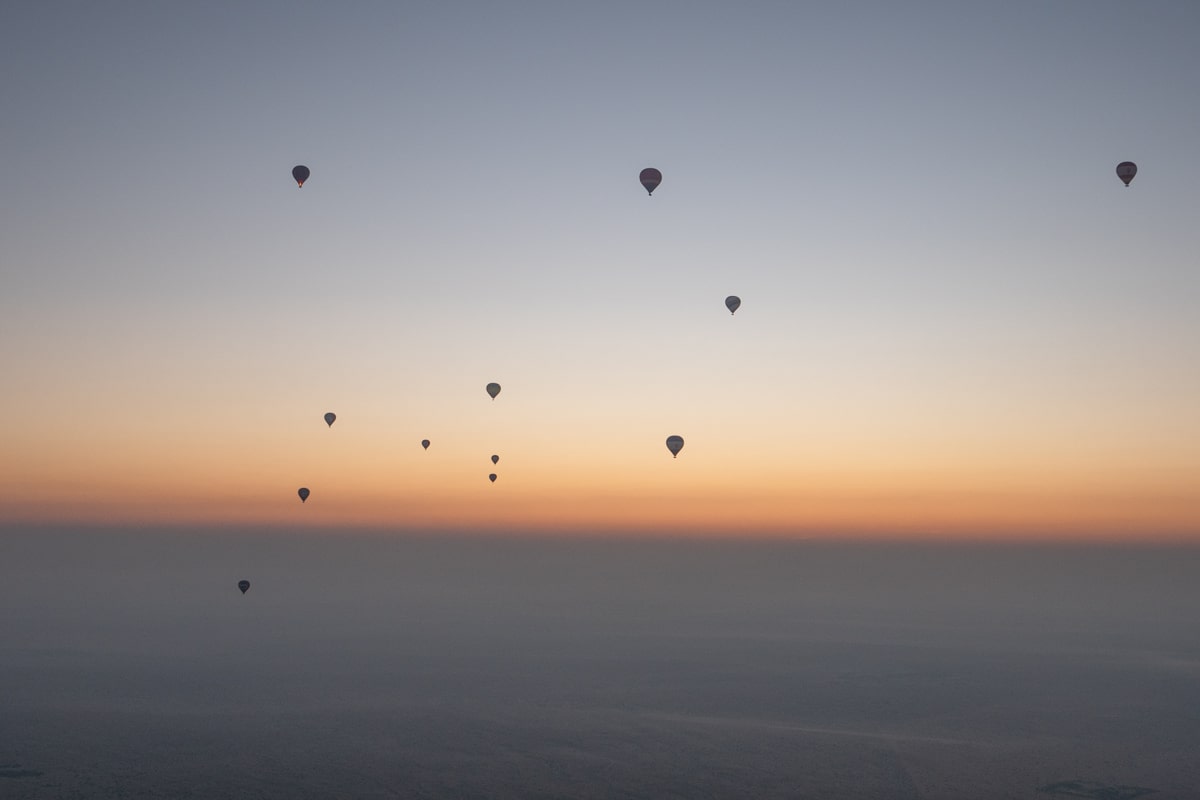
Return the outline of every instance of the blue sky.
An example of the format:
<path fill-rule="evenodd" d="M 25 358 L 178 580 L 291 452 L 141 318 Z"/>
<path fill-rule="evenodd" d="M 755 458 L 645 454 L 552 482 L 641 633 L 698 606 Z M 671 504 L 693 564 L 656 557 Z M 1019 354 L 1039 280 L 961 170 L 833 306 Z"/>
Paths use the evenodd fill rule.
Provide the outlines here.
<path fill-rule="evenodd" d="M 841 460 L 859 484 L 937 451 L 942 465 L 990 454 L 1033 484 L 1052 472 L 1105 462 L 1115 486 L 1127 464 L 1166 475 L 1170 493 L 1199 475 L 1197 276 L 1199 11 L 1193 3 L 445 4 L 9 4 L 0 19 L 1 140 L 8 158 L 0 211 L 0 362 L 11 379 L 8 477 L 35 469 L 47 498 L 88 485 L 88 475 L 197 459 L 211 439 L 232 425 L 241 437 L 229 448 L 278 448 L 297 420 L 332 410 L 397 437 L 488 435 L 549 465 L 555 444 L 573 438 L 593 449 L 596 469 L 615 476 L 631 443 L 645 441 L 656 459 L 669 432 L 714 444 L 711 485 L 746 462 L 794 463 L 798 446 L 826 464 Z M 501 423 L 471 415 L 490 379 L 526 403 Z M 121 441 L 133 450 L 55 484 L 56 469 Z M 663 186 L 648 198 L 636 181 L 645 165 L 663 170 Z M 1123 159 L 1139 163 L 1138 179 L 1124 190 L 1112 170 Z M 1190 494 L 1178 525 L 1195 527 L 1200 499 Z M 313 171 L 299 191 L 288 173 L 299 162 Z M 290 485 L 285 463 L 255 468 Z M 0 506 L 22 515 L 24 486 Z M 722 308 L 728 293 L 744 299 L 735 319 Z"/>

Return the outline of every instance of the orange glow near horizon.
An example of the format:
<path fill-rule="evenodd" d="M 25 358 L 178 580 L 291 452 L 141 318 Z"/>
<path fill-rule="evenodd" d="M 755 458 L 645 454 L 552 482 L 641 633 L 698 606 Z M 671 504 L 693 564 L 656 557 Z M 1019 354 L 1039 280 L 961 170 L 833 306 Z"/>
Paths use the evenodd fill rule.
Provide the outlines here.
<path fill-rule="evenodd" d="M 189 444 L 146 438 L 118 447 L 116 440 L 86 449 L 91 457 L 48 449 L 28 454 L 20 471 L 9 468 L 0 491 L 0 516 L 17 521 L 161 524 L 237 524 L 307 528 L 379 528 L 547 533 L 579 531 L 747 536 L 896 536 L 1049 538 L 1196 537 L 1200 495 L 1186 464 L 1133 472 L 1075 462 L 1001 459 L 958 464 L 932 453 L 903 465 L 899 458 L 856 466 L 845 451 L 811 454 L 811 464 L 765 451 L 759 459 L 747 459 L 720 443 L 689 442 L 677 460 L 662 447 L 598 449 L 590 453 L 545 449 L 541 442 L 525 448 L 477 448 L 464 440 L 445 436 L 424 452 L 416 436 L 392 443 L 334 431 L 305 436 L 303 445 L 268 442 L 247 443 L 239 457 L 219 435 Z M 303 484 L 313 493 L 303 505 L 295 492 Z M 502 456 L 496 467 L 488 459 L 494 449 Z M 493 470 L 500 476 L 494 485 L 486 477 Z"/>
<path fill-rule="evenodd" d="M 101 368 L 83 353 L 64 365 L 31 349 L 14 356 L 29 377 L 7 397 L 16 424 L 0 434 L 7 458 L 0 464 L 0 521 L 236 525 L 551 533 L 597 532 L 716 536 L 880 536 L 1110 538 L 1151 536 L 1200 539 L 1200 427 L 1190 402 L 1200 391 L 1192 375 L 1129 352 L 1114 363 L 1125 368 L 1119 385 L 1107 378 L 1117 367 L 1021 353 L 980 363 L 935 343 L 906 363 L 885 350 L 859 369 L 853 347 L 840 358 L 813 358 L 824 378 L 741 362 L 713 382 L 709 362 L 680 363 L 666 380 L 644 363 L 640 376 L 597 386 L 584 365 L 545 375 L 534 366 L 501 370 L 470 365 L 478 380 L 466 381 L 433 356 L 402 371 L 377 371 L 369 357 L 352 362 L 322 355 L 317 366 L 290 358 L 285 341 L 269 360 L 237 362 L 235 344 L 180 359 L 168 345 L 149 341 L 143 351 L 114 347 Z M 682 434 L 687 444 L 675 460 L 664 446 L 667 435 Z M 488 378 L 503 378 L 504 390 L 494 402 L 483 390 Z M 607 373 L 621 375 L 619 358 L 605 354 Z M 608 340 L 623 357 L 636 357 L 631 346 Z M 300 485 L 313 490 L 305 505 L 295 495 Z M 327 410 L 338 414 L 332 429 L 321 418 Z"/>

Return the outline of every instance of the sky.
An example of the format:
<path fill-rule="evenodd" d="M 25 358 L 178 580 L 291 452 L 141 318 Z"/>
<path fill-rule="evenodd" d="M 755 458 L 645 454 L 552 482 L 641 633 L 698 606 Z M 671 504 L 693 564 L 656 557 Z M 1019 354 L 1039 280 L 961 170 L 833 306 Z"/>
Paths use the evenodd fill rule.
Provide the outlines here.
<path fill-rule="evenodd" d="M 16 3 L 0 9 L 0 138 L 5 172 L 0 212 L 0 524 L 245 525 L 279 528 L 701 534 L 705 535 L 1200 539 L 1200 275 L 1194 257 L 1200 243 L 1200 109 L 1195 102 L 1200 8 L 1191 2 L 835 3 Z M 665 175 L 652 197 L 636 179 L 650 165 Z M 1140 169 L 1127 189 L 1113 171 L 1125 159 Z M 674 460 L 663 442 L 675 433 L 687 443 Z M 297 163 L 313 171 L 303 189 L 289 175 Z M 735 316 L 723 304 L 730 293 L 743 299 Z"/>

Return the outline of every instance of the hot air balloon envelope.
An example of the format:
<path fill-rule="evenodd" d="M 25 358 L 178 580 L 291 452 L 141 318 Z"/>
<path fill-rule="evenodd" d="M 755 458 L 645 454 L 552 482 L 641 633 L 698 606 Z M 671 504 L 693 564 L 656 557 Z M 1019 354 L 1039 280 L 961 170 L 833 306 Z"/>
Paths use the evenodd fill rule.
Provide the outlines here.
<path fill-rule="evenodd" d="M 497 464 L 499 460 L 499 456 L 495 454 L 491 455 L 491 460 L 493 464 Z"/>
<path fill-rule="evenodd" d="M 684 441 L 682 437 L 677 435 L 671 435 L 666 440 L 666 445 L 669 451 L 676 457 L 684 445 Z"/>
<path fill-rule="evenodd" d="M 486 390 L 492 399 L 495 399 L 501 390 L 501 386 L 497 383 L 487 383 Z"/>
<path fill-rule="evenodd" d="M 250 587 L 250 582 L 247 580 L 242 580 L 237 583 L 238 587 L 243 594 L 247 592 Z"/>
<path fill-rule="evenodd" d="M 662 180 L 662 174 L 657 168 L 645 168 L 640 172 L 639 177 L 640 182 L 651 196 L 654 191 L 658 187 Z"/>
<path fill-rule="evenodd" d="M 422 447 L 427 450 L 429 448 L 430 444 L 430 440 L 426 439 L 425 439 L 421 441 L 421 443 Z"/>
<path fill-rule="evenodd" d="M 306 501 L 310 494 L 310 490 L 307 488 L 300 488 L 298 491 L 298 495 L 301 499 L 302 503 Z"/>
<path fill-rule="evenodd" d="M 737 296 L 728 296 L 725 300 L 725 304 L 732 316 L 740 306 L 741 302 L 740 298 Z"/>
<path fill-rule="evenodd" d="M 336 419 L 336 415 L 332 412 L 327 412 L 329 413 L 324 414 L 324 419 L 328 426 L 333 426 L 332 425 Z"/>
<path fill-rule="evenodd" d="M 304 183 L 310 177 L 310 169 L 303 165 L 297 165 L 292 169 L 292 174 L 298 185 L 298 187 L 302 187 Z"/>
<path fill-rule="evenodd" d="M 1127 161 L 1117 165 L 1116 170 L 1118 177 L 1122 180 L 1127 188 L 1137 173 L 1137 167 L 1135 163 Z"/>
<path fill-rule="evenodd" d="M 497 477 L 498 476 L 494 473 L 490 473 L 488 477 L 490 481 L 494 483 L 496 481 Z"/>

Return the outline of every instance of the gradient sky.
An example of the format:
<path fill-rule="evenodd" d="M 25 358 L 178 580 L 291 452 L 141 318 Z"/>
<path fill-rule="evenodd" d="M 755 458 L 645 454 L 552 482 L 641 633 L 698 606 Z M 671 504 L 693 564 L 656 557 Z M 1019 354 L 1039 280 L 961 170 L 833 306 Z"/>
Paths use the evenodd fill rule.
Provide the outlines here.
<path fill-rule="evenodd" d="M 0 198 L 0 410 L 0 522 L 182 523 L 519 531 L 606 530 L 798 535 L 849 533 L 1030 536 L 1200 536 L 1200 104 L 1200 7 L 1193 2 L 971 3 L 6 3 L 0 13 L 0 138 L 5 172 Z M 646 165 L 663 170 L 663 186 L 648 198 L 636 178 Z M 1137 161 L 1140 173 L 1127 190 L 1113 172 L 1119 160 Z M 289 176 L 298 162 L 313 169 L 303 190 Z M 687 439 L 678 460 L 663 445 L 670 433 Z M 734 318 L 722 305 L 729 293 L 744 301 Z M 505 387 L 495 403 L 483 391 L 490 380 Z"/>

